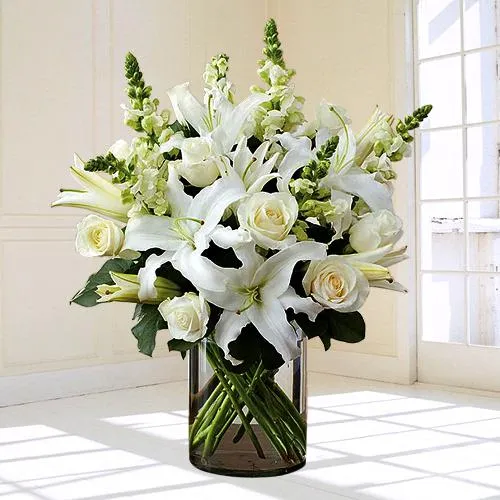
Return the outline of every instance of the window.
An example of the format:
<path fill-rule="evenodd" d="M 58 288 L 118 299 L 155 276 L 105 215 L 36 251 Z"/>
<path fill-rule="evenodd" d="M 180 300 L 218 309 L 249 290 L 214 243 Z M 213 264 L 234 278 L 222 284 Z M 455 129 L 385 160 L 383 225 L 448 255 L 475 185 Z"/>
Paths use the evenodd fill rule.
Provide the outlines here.
<path fill-rule="evenodd" d="M 431 115 L 417 135 L 416 147 L 417 169 L 417 192 L 420 257 L 418 261 L 422 339 L 428 341 L 500 347 L 500 179 L 499 170 L 500 132 L 500 0 L 414 0 L 416 101 L 419 105 L 429 103 L 435 105 Z"/>

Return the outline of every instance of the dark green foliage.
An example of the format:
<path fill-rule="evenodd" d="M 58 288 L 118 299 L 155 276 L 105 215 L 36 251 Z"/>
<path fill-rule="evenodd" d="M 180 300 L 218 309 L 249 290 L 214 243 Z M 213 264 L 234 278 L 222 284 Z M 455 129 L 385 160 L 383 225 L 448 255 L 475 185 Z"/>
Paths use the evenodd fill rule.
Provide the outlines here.
<path fill-rule="evenodd" d="M 358 312 L 341 313 L 332 309 L 326 309 L 319 314 L 315 322 L 310 321 L 305 314 L 299 314 L 295 315 L 295 319 L 308 338 L 320 337 L 326 351 L 331 347 L 331 339 L 348 343 L 357 343 L 362 341 L 365 337 L 365 323 L 362 315 Z"/>
<path fill-rule="evenodd" d="M 167 343 L 169 351 L 179 351 L 183 359 L 186 357 L 187 351 L 188 351 L 192 348 L 193 348 L 196 343 L 197 342 L 189 342 L 179 339 L 172 339 Z"/>
<path fill-rule="evenodd" d="M 265 46 L 263 50 L 264 55 L 275 64 L 285 68 L 285 63 L 283 59 L 283 53 L 281 49 L 281 44 L 276 23 L 274 19 L 270 19 L 265 25 L 264 36 L 264 40 Z"/>
<path fill-rule="evenodd" d="M 137 341 L 139 351 L 144 354 L 151 357 L 156 344 L 156 335 L 158 330 L 165 329 L 167 328 L 167 324 L 159 312 L 157 305 L 145 304 L 137 304 L 133 318 L 138 320 L 137 324 L 132 328 L 132 332 Z"/>
<path fill-rule="evenodd" d="M 110 151 L 104 156 L 100 155 L 87 161 L 84 168 L 86 171 L 97 172 L 104 172 L 112 177 L 113 182 L 118 183 L 123 183 L 130 179 L 132 175 L 132 166 L 129 170 L 124 160 L 118 160 Z"/>
<path fill-rule="evenodd" d="M 284 364 L 283 358 L 276 350 L 272 344 L 265 340 L 255 327 L 251 323 L 242 329 L 240 334 L 237 339 L 229 343 L 229 349 L 231 356 L 244 362 L 239 365 L 235 366 L 228 362 L 227 368 L 238 373 L 246 371 L 248 366 L 262 361 L 264 368 L 268 370 L 275 370 Z"/>
<path fill-rule="evenodd" d="M 404 119 L 399 121 L 396 127 L 396 130 L 401 136 L 405 142 L 411 142 L 415 139 L 409 134 L 409 131 L 413 130 L 419 127 L 421 122 L 425 120 L 428 116 L 434 106 L 430 105 L 425 105 L 416 109 L 411 115 L 407 115 Z"/>
<path fill-rule="evenodd" d="M 70 303 L 74 303 L 86 307 L 91 307 L 98 304 L 97 300 L 100 298 L 96 291 L 97 287 L 102 284 L 112 284 L 113 281 L 110 275 L 110 271 L 121 273 L 131 273 L 138 266 L 134 261 L 117 258 L 106 261 L 99 271 L 91 275 L 83 288 L 71 299 Z"/>

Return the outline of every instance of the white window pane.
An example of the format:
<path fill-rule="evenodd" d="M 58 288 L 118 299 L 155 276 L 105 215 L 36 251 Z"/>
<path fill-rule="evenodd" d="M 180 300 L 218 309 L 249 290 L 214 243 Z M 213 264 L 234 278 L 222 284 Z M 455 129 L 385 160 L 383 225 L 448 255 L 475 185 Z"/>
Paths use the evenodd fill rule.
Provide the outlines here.
<path fill-rule="evenodd" d="M 471 344 L 488 346 L 500 346 L 500 276 L 485 276 L 477 275 L 469 277 L 469 309 L 470 341 Z"/>
<path fill-rule="evenodd" d="M 469 268 L 472 270 L 478 270 L 492 272 L 496 272 L 500 271 L 500 220 L 499 215 L 500 201 L 489 200 L 487 201 L 480 201 L 468 202 L 467 214 L 468 220 L 469 244 Z"/>
<path fill-rule="evenodd" d="M 465 56 L 466 107 L 467 109 L 467 122 L 471 123 L 495 120 L 499 118 L 499 97 L 500 83 L 498 70 L 499 56 L 499 51 L 495 50 L 486 50 L 471 54 Z"/>
<path fill-rule="evenodd" d="M 460 56 L 451 57 L 422 63 L 419 66 L 420 105 L 429 103 L 433 104 L 433 109 L 428 118 L 423 122 L 423 127 L 437 127 L 462 124 L 461 62 Z"/>
<path fill-rule="evenodd" d="M 463 196 L 463 160 L 462 129 L 453 129 L 455 130 L 434 131 L 421 133 L 420 138 L 421 182 L 421 199 L 449 198 L 458 198 Z"/>
<path fill-rule="evenodd" d="M 418 20 L 418 31 L 419 57 L 423 58 L 456 52 L 460 51 L 460 4 L 459 0 L 419 0 L 417 12 Z"/>
<path fill-rule="evenodd" d="M 421 264 L 423 270 L 463 270 L 465 265 L 465 248 L 463 202 L 441 202 L 439 203 L 423 203 L 421 210 Z"/>
<path fill-rule="evenodd" d="M 466 339 L 465 329 L 464 298 L 465 277 L 460 275 L 425 274 L 422 278 L 421 300 L 422 306 L 422 339 L 427 341 L 465 343 Z"/>
<path fill-rule="evenodd" d="M 497 0 L 464 0 L 464 48 L 468 50 L 486 46 L 499 44 L 499 36 L 497 32 L 497 26 L 499 26 L 499 6 Z"/>
<path fill-rule="evenodd" d="M 500 127 L 496 124 L 471 127 L 467 128 L 467 156 L 466 160 L 467 180 L 467 194 L 472 197 L 483 196 L 496 196 L 499 192 L 499 159 Z"/>

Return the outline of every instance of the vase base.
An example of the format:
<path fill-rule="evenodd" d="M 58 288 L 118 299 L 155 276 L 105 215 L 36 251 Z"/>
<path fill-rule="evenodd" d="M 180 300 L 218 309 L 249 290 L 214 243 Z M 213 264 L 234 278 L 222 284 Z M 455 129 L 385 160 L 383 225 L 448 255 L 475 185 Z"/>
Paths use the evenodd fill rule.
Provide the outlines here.
<path fill-rule="evenodd" d="M 287 466 L 283 466 L 272 469 L 263 470 L 258 468 L 252 469 L 232 469 L 221 467 L 208 463 L 203 464 L 203 459 L 197 456 L 196 457 L 190 456 L 190 463 L 196 468 L 202 471 L 218 475 L 237 477 L 271 477 L 289 474 L 298 470 L 305 466 L 306 462 L 305 459 L 301 462 Z"/>

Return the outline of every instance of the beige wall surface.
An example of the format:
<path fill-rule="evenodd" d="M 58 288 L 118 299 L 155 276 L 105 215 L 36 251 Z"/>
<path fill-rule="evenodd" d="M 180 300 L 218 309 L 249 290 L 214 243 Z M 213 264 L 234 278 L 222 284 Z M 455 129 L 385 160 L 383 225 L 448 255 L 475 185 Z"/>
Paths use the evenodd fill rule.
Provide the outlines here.
<path fill-rule="evenodd" d="M 58 186 L 72 186 L 68 168 L 75 150 L 85 159 L 105 150 L 115 139 L 131 137 L 122 122 L 120 103 L 124 102 L 123 58 L 128 49 L 136 54 L 155 95 L 167 106 L 166 89 L 177 83 L 190 80 L 195 91 L 199 91 L 205 62 L 214 54 L 223 50 L 230 55 L 230 74 L 240 98 L 257 79 L 255 68 L 261 52 L 262 29 L 267 16 L 277 19 L 288 65 L 297 70 L 296 85 L 298 94 L 306 97 L 306 111 L 311 116 L 321 96 L 350 110 L 355 128 L 361 127 L 376 103 L 389 110 L 395 107 L 393 51 L 394 18 L 392 4 L 398 0 L 240 0 L 236 1 L 212 0 L 0 0 L 0 92 L 1 123 L 0 139 L 0 375 L 15 375 L 143 359 L 130 332 L 132 307 L 127 305 L 106 305 L 87 310 L 68 304 L 68 300 L 101 263 L 78 256 L 74 249 L 75 225 L 83 215 L 68 209 L 49 209 L 49 203 L 56 197 Z M 365 308 L 368 327 L 366 343 L 338 348 L 388 356 L 396 354 L 396 299 L 386 293 L 374 294 Z M 160 335 L 157 356 L 167 356 L 165 335 Z"/>

